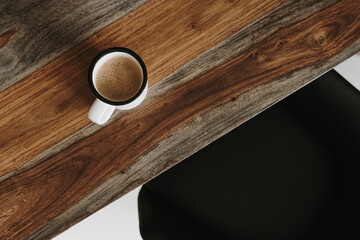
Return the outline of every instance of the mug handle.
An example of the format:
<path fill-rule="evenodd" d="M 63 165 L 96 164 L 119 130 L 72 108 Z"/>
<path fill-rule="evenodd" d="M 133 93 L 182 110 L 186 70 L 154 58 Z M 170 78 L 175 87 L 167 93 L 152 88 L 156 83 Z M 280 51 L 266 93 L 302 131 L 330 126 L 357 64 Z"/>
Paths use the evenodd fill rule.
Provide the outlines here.
<path fill-rule="evenodd" d="M 110 105 L 101 101 L 98 99 L 96 99 L 90 109 L 88 115 L 89 119 L 95 123 L 101 125 L 108 121 L 110 117 L 114 111 L 115 110 L 115 106 Z"/>

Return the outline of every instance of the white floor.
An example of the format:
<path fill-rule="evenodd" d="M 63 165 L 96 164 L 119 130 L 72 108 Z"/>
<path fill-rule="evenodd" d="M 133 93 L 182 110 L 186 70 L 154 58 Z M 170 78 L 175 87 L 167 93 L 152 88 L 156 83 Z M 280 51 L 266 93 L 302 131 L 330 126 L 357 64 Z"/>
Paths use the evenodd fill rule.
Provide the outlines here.
<path fill-rule="evenodd" d="M 123 240 L 140 240 L 142 239 L 139 232 L 139 225 L 137 205 L 137 199 L 140 188 L 140 186 L 124 196 L 80 222 L 54 238 L 54 240 Z"/>
<path fill-rule="evenodd" d="M 346 60 L 335 67 L 334 69 L 351 84 L 360 91 L 360 52 Z"/>
<path fill-rule="evenodd" d="M 137 198 L 140 188 L 139 187 L 111 204 L 90 216 L 53 239 L 58 240 L 118 240 L 140 240 L 141 238 L 139 231 L 139 227 L 137 203 Z M 352 85 L 360 90 L 360 53 L 352 57 L 335 67 L 335 70 L 351 83 Z"/>

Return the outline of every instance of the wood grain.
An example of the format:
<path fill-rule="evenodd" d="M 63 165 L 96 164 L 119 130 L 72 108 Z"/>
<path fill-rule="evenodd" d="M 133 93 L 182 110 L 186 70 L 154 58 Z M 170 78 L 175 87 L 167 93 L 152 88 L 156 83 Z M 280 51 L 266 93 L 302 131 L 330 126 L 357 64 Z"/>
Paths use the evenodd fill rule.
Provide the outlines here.
<path fill-rule="evenodd" d="M 329 1 L 321 3 L 315 0 L 310 1 L 289 1 L 270 12 L 264 17 L 254 22 L 249 26 L 243 28 L 225 40 L 214 47 L 196 57 L 157 83 L 161 86 L 151 89 L 150 96 L 157 97 L 170 89 L 181 85 L 214 67 L 226 62 L 243 52 L 252 45 L 262 41 L 280 28 L 285 27 L 305 18 L 335 2 L 336 1 Z M 83 138 L 95 132 L 100 128 L 98 125 L 91 124 L 84 128 L 55 144 L 27 162 L 19 169 L 8 173 L 0 177 L 0 181 L 26 170 L 45 160 L 51 156 L 63 150 Z M 109 124 L 125 112 L 119 112 L 115 113 L 108 123 Z M 263 26 L 266 26 L 266 34 L 260 34 L 263 30 Z M 306 10 L 310 8 L 311 10 Z"/>
<path fill-rule="evenodd" d="M 109 124 L 58 153 L 27 170 L 7 179 L 0 184 L 0 208 L 2 224 L 0 230 L 3 238 L 18 238 L 41 239 L 50 237 L 128 191 L 161 172 L 252 116 L 298 88 L 337 63 L 360 49 L 360 5 L 355 1 L 340 1 L 322 10 L 320 3 L 311 15 L 299 21 L 295 21 L 288 26 L 279 28 L 272 24 L 276 30 L 262 41 L 249 45 L 247 49 L 239 52 L 233 59 L 198 76 L 190 78 L 180 84 L 174 84 L 177 78 L 167 78 L 153 82 L 147 100 L 136 109 L 120 114 Z M 272 14 L 264 16 L 269 22 L 273 21 Z M 174 87 L 161 88 L 167 84 Z"/>
<path fill-rule="evenodd" d="M 43 0 L 14 0 L 12 1 L 2 1 L 0 7 L 0 91 L 4 90 L 16 82 L 40 68 L 82 42 L 108 25 L 137 8 L 145 2 L 145 0 L 124 0 L 120 1 L 114 0 L 109 0 L 105 2 L 100 0 L 80 0 L 76 1 L 66 0 L 59 1 L 53 0 L 41 1 Z"/>
<path fill-rule="evenodd" d="M 4 134 L 0 135 L 0 174 L 2 180 L 16 173 L 23 165 L 55 144 L 90 124 L 87 113 L 94 99 L 87 84 L 87 71 L 91 61 L 99 51 L 108 47 L 119 46 L 127 47 L 139 53 L 147 65 L 150 86 L 204 51 L 214 46 L 235 32 L 281 4 L 285 0 L 266 2 L 255 0 L 243 2 L 214 1 L 187 1 L 185 5 L 181 0 L 175 1 L 155 1 L 147 3 L 110 26 L 83 43 L 25 79 L 0 93 L 0 131 Z M 248 12 L 249 4 L 253 7 Z"/>

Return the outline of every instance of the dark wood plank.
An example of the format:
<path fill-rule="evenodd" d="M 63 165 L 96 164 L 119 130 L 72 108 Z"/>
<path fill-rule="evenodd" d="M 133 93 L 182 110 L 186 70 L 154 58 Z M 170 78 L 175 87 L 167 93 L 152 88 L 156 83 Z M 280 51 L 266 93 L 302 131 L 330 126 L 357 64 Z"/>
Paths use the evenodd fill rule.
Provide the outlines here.
<path fill-rule="evenodd" d="M 146 0 L 110 0 L 106 1 L 96 0 L 80 0 L 76 1 L 66 0 L 59 1 L 53 0 L 14 0 L 12 1 L 2 1 L 0 5 L 0 91 L 4 90 L 16 82 L 40 68 L 102 29 L 106 26 L 139 7 Z"/>
<path fill-rule="evenodd" d="M 162 93 L 163 80 L 153 85 L 148 98 L 141 106 L 124 114 L 120 114 L 111 123 L 30 169 L 10 178 L 0 183 L 0 205 L 6 214 L 2 215 L 3 223 L 0 227 L 3 237 L 22 238 L 31 233 L 29 239 L 41 239 L 50 237 L 152 177 L 186 157 L 203 146 L 293 91 L 360 49 L 360 6 L 356 1 L 347 0 L 333 5 L 285 28 L 279 28 L 264 40 L 251 46 L 230 61 L 174 87 L 169 87 Z M 164 79 L 169 85 L 177 79 Z"/>
<path fill-rule="evenodd" d="M 62 140 L 90 124 L 87 114 L 94 98 L 87 84 L 87 71 L 91 61 L 97 53 L 106 48 L 116 46 L 123 46 L 135 50 L 144 60 L 147 65 L 150 86 L 198 55 L 214 46 L 228 37 L 233 33 L 280 5 L 284 0 L 265 2 L 258 0 L 239 2 L 217 1 L 187 1 L 185 5 L 182 0 L 174 1 L 153 1 L 145 4 L 75 48 L 28 77 L 0 93 L 0 151 L 0 179 L 3 180 L 21 170 L 23 166 L 34 158 Z M 247 11 L 249 3 L 252 10 Z"/>

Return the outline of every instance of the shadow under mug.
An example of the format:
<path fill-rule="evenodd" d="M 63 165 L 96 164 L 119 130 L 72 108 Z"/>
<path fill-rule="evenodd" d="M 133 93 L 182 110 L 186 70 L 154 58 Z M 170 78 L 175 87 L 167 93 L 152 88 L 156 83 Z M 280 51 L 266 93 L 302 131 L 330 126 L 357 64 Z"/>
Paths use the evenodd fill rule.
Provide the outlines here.
<path fill-rule="evenodd" d="M 146 67 L 144 63 L 140 57 L 136 53 L 129 49 L 121 47 L 116 47 L 114 48 L 106 49 L 96 56 L 90 66 L 88 75 L 89 85 L 91 90 L 97 98 L 94 102 L 89 111 L 88 116 L 90 120 L 97 124 L 103 124 L 107 122 L 111 116 L 115 109 L 124 110 L 132 109 L 140 104 L 144 100 L 148 90 L 147 73 Z M 131 98 L 125 101 L 113 101 L 104 97 L 104 96 L 100 94 L 96 87 L 96 76 L 99 69 L 108 61 L 112 58 L 118 56 L 123 56 L 131 59 L 138 63 L 142 71 L 142 83 L 139 91 Z"/>

